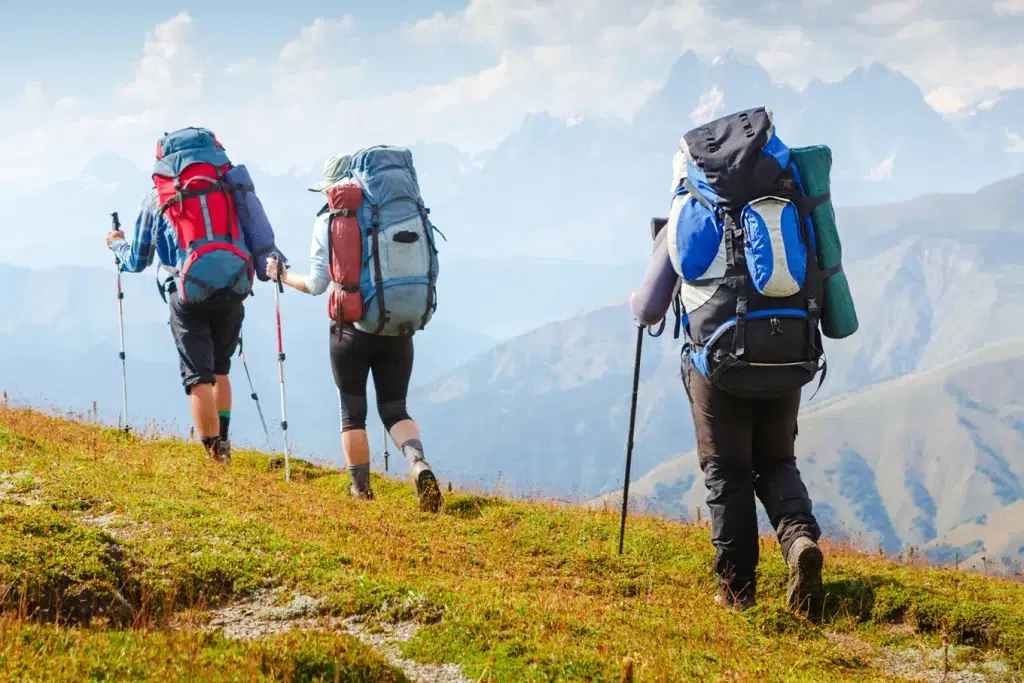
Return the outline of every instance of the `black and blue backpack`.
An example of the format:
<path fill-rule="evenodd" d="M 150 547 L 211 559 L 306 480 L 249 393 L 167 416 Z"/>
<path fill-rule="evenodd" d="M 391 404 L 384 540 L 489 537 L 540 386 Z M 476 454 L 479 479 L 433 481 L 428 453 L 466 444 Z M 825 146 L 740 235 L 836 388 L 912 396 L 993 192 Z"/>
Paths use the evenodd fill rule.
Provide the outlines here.
<path fill-rule="evenodd" d="M 823 382 L 826 370 L 820 327 L 824 277 L 818 262 L 815 230 L 809 214 L 829 196 L 807 197 L 789 149 L 776 134 L 771 111 L 762 107 L 730 114 L 685 133 L 674 161 L 675 172 L 673 197 L 667 225 L 666 241 L 673 267 L 680 276 L 679 289 L 675 302 L 677 339 L 681 321 L 686 336 L 682 351 L 684 374 L 691 367 L 710 380 L 713 385 L 735 395 L 748 398 L 772 398 L 807 385 L 820 373 Z"/>

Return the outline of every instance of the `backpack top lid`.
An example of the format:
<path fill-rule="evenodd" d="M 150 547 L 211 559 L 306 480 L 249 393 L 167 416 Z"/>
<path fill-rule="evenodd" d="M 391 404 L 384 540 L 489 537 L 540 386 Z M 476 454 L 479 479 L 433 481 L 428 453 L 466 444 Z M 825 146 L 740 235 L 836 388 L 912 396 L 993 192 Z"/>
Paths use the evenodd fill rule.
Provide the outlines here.
<path fill-rule="evenodd" d="M 359 182 L 367 196 L 368 203 L 382 206 L 392 201 L 405 200 L 415 203 L 422 200 L 411 151 L 407 148 L 387 145 L 378 145 L 360 150 L 353 154 L 349 163 L 347 174 Z"/>
<path fill-rule="evenodd" d="M 197 163 L 206 163 L 220 168 L 231 163 L 222 145 L 211 130 L 199 127 L 187 127 L 165 134 L 157 142 L 153 175 L 176 178 L 188 166 Z"/>
<path fill-rule="evenodd" d="M 777 137 L 771 110 L 763 106 L 730 114 L 695 128 L 686 133 L 680 142 L 680 148 L 687 160 L 688 179 L 707 197 L 726 211 L 741 209 L 751 199 L 780 191 L 783 181 L 791 176 L 788 147 Z"/>

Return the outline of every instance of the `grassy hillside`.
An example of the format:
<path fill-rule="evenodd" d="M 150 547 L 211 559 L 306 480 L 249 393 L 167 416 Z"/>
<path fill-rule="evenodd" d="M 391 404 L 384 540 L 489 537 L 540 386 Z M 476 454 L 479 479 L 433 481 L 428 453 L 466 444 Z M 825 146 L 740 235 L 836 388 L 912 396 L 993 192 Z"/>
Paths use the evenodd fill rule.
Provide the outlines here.
<path fill-rule="evenodd" d="M 409 485 L 377 478 L 377 500 L 369 503 L 346 497 L 347 474 L 295 463 L 292 483 L 284 482 L 279 461 L 254 452 L 238 452 L 229 469 L 207 462 L 197 445 L 150 437 L 128 439 L 116 431 L 20 410 L 0 410 L 0 668 L 8 680 L 341 680 L 618 681 L 627 657 L 636 681 L 725 680 L 900 680 L 904 676 L 942 676 L 942 670 L 976 670 L 980 680 L 1019 680 L 1024 664 L 1024 586 L 1017 582 L 896 564 L 843 547 L 827 547 L 827 608 L 816 622 L 792 615 L 782 604 L 785 570 L 770 539 L 765 541 L 757 608 L 741 616 L 723 612 L 713 605 L 707 528 L 645 517 L 631 518 L 624 557 L 616 556 L 617 515 L 607 512 L 449 493 L 442 515 L 419 514 Z"/>

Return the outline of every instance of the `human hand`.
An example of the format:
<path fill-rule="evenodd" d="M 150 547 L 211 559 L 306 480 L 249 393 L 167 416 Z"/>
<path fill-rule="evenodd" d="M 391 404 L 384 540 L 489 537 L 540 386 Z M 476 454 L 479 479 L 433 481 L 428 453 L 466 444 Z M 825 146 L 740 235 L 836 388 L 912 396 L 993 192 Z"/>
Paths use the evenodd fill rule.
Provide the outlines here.
<path fill-rule="evenodd" d="M 279 277 L 280 264 L 276 256 L 270 256 L 267 260 L 265 273 L 270 280 L 277 281 Z"/>
<path fill-rule="evenodd" d="M 106 244 L 109 249 L 115 241 L 123 241 L 125 237 L 123 232 L 118 230 L 108 232 L 106 239 Z"/>

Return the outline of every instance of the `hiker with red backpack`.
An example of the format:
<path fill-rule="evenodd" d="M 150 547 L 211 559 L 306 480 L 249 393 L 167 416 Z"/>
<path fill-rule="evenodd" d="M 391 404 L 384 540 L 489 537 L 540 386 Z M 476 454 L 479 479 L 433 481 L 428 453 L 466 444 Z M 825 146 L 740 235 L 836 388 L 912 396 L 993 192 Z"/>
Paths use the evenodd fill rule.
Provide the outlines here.
<path fill-rule="evenodd" d="M 427 325 L 436 308 L 437 252 L 434 241 L 434 228 L 423 203 L 410 151 L 401 147 L 377 146 L 349 155 L 334 155 L 325 162 L 321 182 L 309 190 L 324 194 L 326 201 L 314 223 L 309 275 L 282 268 L 273 257 L 268 260 L 265 275 L 306 294 L 319 295 L 330 289 L 328 308 L 330 320 L 330 359 L 340 399 L 343 450 L 351 477 L 350 493 L 359 499 L 373 499 L 370 481 L 370 450 L 366 429 L 368 376 L 373 374 L 378 413 L 391 439 L 406 457 L 422 511 L 438 512 L 442 503 L 439 485 L 426 459 L 417 424 L 407 413 L 406 401 L 413 365 L 413 334 Z"/>
<path fill-rule="evenodd" d="M 188 127 L 166 134 L 157 142 L 152 189 L 144 196 L 137 215 L 132 243 L 117 228 L 107 234 L 106 244 L 117 257 L 122 272 L 140 273 L 153 263 L 154 252 L 162 269 L 172 274 L 165 291 L 170 310 L 170 328 L 179 356 L 181 377 L 199 437 L 212 460 L 226 464 L 231 460 L 229 431 L 232 397 L 229 375 L 231 359 L 239 344 L 245 300 L 251 293 L 255 276 L 266 282 L 263 272 L 270 253 L 276 251 L 273 233 L 244 165 L 234 166 L 214 134 L 205 128 Z"/>

